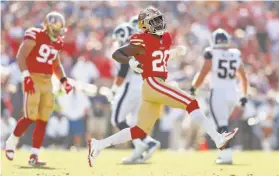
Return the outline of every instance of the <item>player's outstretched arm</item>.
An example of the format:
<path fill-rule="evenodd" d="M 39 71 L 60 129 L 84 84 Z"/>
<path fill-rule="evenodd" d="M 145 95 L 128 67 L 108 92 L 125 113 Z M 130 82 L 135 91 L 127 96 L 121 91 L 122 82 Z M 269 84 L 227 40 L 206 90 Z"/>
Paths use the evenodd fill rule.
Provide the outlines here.
<path fill-rule="evenodd" d="M 242 93 L 243 95 L 241 96 L 244 96 L 240 99 L 242 107 L 243 105 L 244 107 L 247 102 L 247 97 L 246 99 L 247 95 L 248 87 L 248 82 L 246 74 L 244 68 L 243 64 L 242 63 L 237 71 L 237 75 L 241 82 Z"/>
<path fill-rule="evenodd" d="M 36 45 L 36 41 L 34 40 L 29 39 L 25 39 L 21 44 L 18 51 L 17 56 L 16 56 L 18 64 L 20 69 L 23 73 L 28 71 L 27 64 L 26 65 L 26 60 L 28 56 L 32 50 L 35 46 Z"/>
<path fill-rule="evenodd" d="M 58 79 L 59 79 L 67 94 L 72 90 L 72 85 L 68 83 L 68 81 L 63 67 L 61 63 L 60 55 L 58 54 L 57 53 L 57 57 L 54 61 L 52 66 L 54 74 L 55 74 Z"/>
<path fill-rule="evenodd" d="M 201 71 L 196 74 L 192 82 L 192 86 L 191 91 L 190 89 L 192 95 L 196 95 L 195 94 L 196 89 L 200 87 L 203 84 L 204 80 L 209 72 L 210 72 L 212 65 L 212 61 L 208 59 L 206 59 L 203 64 Z"/>
<path fill-rule="evenodd" d="M 118 49 L 113 53 L 112 58 L 116 60 L 118 62 L 124 64 L 128 64 L 132 56 L 143 55 L 145 54 L 145 48 L 139 45 L 128 44 Z"/>
<path fill-rule="evenodd" d="M 117 90 L 119 86 L 120 87 L 123 83 L 127 74 L 129 70 L 129 65 L 127 64 L 121 64 L 120 69 L 118 72 L 116 77 L 115 78 L 113 85 L 111 89 L 114 94 Z"/>

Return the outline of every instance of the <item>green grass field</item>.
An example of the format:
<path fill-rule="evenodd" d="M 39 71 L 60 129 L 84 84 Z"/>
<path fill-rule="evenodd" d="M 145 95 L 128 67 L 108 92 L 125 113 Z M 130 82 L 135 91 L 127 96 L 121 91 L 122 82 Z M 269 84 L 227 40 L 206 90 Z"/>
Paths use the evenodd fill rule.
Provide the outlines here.
<path fill-rule="evenodd" d="M 6 159 L 2 150 L 1 154 L 2 176 L 83 176 L 166 176 L 279 176 L 279 152 L 265 153 L 257 151 L 255 152 L 236 152 L 234 156 L 234 165 L 214 165 L 215 151 L 203 152 L 187 152 L 157 151 L 148 163 L 136 165 L 125 165 L 121 164 L 121 158 L 130 154 L 131 150 L 119 150 L 109 149 L 102 152 L 96 162 L 94 168 L 89 168 L 87 161 L 87 151 L 43 151 L 40 156 L 47 162 L 47 166 L 43 168 L 32 168 L 27 163 L 29 155 L 28 151 L 17 151 L 15 160 L 11 162 Z"/>

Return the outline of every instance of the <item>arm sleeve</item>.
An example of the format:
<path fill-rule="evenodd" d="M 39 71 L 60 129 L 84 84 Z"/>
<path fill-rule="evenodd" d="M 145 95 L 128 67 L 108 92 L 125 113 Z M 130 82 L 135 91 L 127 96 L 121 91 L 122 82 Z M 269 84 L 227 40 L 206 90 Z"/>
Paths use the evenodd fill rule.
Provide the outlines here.
<path fill-rule="evenodd" d="M 121 77 L 125 78 L 129 70 L 129 65 L 127 64 L 122 64 L 121 63 L 120 68 L 117 75 L 120 77 Z"/>
<path fill-rule="evenodd" d="M 207 59 L 210 60 L 214 57 L 213 56 L 210 48 L 206 48 L 204 51 L 204 57 L 207 61 Z"/>
<path fill-rule="evenodd" d="M 24 34 L 24 40 L 27 39 L 36 40 L 37 34 L 37 32 L 33 29 L 35 28 L 30 28 L 26 30 Z"/>
<path fill-rule="evenodd" d="M 145 47 L 145 45 L 144 41 L 141 36 L 140 34 L 135 34 L 131 36 L 129 40 L 129 43 L 133 45 L 139 45 Z"/>

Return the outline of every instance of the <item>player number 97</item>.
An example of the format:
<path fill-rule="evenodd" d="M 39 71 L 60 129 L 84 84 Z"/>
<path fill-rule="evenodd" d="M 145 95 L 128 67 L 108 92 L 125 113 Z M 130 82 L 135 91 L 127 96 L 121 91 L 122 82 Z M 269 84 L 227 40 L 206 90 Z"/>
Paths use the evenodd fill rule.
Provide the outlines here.
<path fill-rule="evenodd" d="M 40 47 L 39 52 L 38 50 L 40 57 L 36 57 L 37 61 L 41 63 L 47 63 L 51 65 L 56 58 L 56 56 L 58 52 L 56 49 L 51 49 L 48 45 L 44 44 L 43 43 Z M 52 55 L 54 56 L 51 58 L 49 58 L 51 54 Z"/>

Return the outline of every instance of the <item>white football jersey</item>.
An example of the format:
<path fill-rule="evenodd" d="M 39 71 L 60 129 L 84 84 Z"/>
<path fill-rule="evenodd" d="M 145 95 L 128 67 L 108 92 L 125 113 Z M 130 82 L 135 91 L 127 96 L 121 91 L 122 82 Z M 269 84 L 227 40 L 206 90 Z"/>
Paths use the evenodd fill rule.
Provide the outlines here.
<path fill-rule="evenodd" d="M 113 37 L 118 43 L 119 47 L 125 45 L 129 43 L 128 41 L 130 36 L 137 32 L 135 28 L 129 23 L 122 23 L 115 28 L 113 32 Z M 122 88 L 125 83 L 129 82 L 131 86 L 130 87 L 136 88 L 136 87 L 140 88 L 142 84 L 142 79 L 141 75 L 135 72 L 129 67 L 125 72 L 124 74 L 126 75 L 125 78 Z M 120 70 L 123 65 L 119 63 L 117 65 L 117 70 Z M 123 72 L 122 73 L 123 75 Z"/>
<path fill-rule="evenodd" d="M 141 75 L 135 72 L 129 67 L 129 69 L 127 71 L 127 75 L 125 77 L 124 81 L 122 85 L 126 85 L 124 84 L 128 82 L 130 83 L 132 87 L 141 87 L 141 86 L 143 82 Z M 121 66 L 121 64 L 119 64 L 119 69 Z"/>
<path fill-rule="evenodd" d="M 241 53 L 238 49 L 234 48 L 226 49 L 215 49 L 209 47 L 205 49 L 204 55 L 205 59 L 212 59 L 212 64 L 210 86 L 212 88 L 237 88 L 236 72 L 239 68 L 242 62 L 241 59 Z"/>

